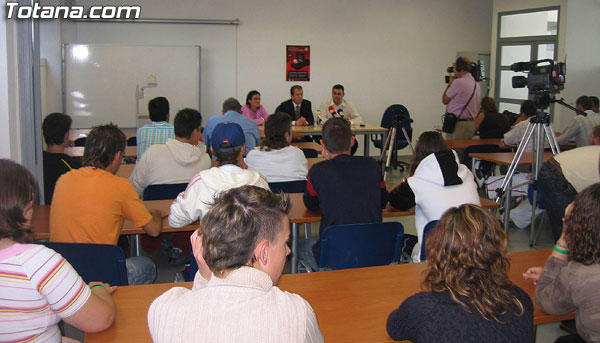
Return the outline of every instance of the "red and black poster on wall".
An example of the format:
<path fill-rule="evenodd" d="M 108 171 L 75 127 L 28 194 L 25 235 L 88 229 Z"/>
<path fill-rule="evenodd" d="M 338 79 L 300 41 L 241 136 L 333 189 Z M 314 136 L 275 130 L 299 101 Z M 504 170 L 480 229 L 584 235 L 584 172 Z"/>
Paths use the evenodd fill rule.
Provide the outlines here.
<path fill-rule="evenodd" d="M 286 45 L 286 81 L 310 81 L 310 46 Z"/>

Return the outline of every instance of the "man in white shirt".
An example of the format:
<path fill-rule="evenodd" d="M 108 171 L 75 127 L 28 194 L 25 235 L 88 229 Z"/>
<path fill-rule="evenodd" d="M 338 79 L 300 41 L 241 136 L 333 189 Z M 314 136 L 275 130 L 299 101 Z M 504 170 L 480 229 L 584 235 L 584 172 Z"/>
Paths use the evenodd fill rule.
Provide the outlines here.
<path fill-rule="evenodd" d="M 192 177 L 202 170 L 210 168 L 211 160 L 206 149 L 201 131 L 202 115 L 196 110 L 187 108 L 179 111 L 176 116 L 174 122 L 175 139 L 169 138 L 165 144 L 156 144 L 149 147 L 138 161 L 133 172 L 130 177 L 131 182 L 140 196 L 142 196 L 145 188 L 150 185 L 188 183 Z"/>
<path fill-rule="evenodd" d="M 597 125 L 600 125 L 600 114 L 596 113 L 592 110 L 592 102 L 588 96 L 581 96 L 576 101 L 576 107 L 578 110 L 585 111 L 586 115 L 577 114 L 571 122 L 558 138 L 557 138 L 559 145 L 566 145 L 571 140 L 575 140 L 576 146 L 580 147 L 589 145 L 589 138 L 593 128 Z"/>
<path fill-rule="evenodd" d="M 337 84 L 332 87 L 332 98 L 324 101 L 319 108 L 321 115 L 325 121 L 330 118 L 339 117 L 344 119 L 352 125 L 359 125 L 364 123 L 362 118 L 354 106 L 350 101 L 344 99 L 345 93 L 344 85 Z M 351 148 L 351 155 L 354 155 L 358 147 L 358 141 L 354 139 L 354 144 Z"/>
<path fill-rule="evenodd" d="M 509 146 L 517 146 L 520 142 L 526 131 L 527 127 L 529 123 L 529 119 L 536 114 L 537 110 L 536 106 L 533 100 L 526 100 L 521 104 L 520 111 L 520 115 L 516 122 L 514 126 L 509 132 L 505 133 L 503 139 L 505 144 Z M 532 139 L 528 143 L 525 149 L 525 152 L 532 152 L 534 146 L 538 146 L 535 144 L 536 136 L 532 134 Z M 550 147 L 548 141 L 544 133 L 544 143 L 546 147 Z"/>

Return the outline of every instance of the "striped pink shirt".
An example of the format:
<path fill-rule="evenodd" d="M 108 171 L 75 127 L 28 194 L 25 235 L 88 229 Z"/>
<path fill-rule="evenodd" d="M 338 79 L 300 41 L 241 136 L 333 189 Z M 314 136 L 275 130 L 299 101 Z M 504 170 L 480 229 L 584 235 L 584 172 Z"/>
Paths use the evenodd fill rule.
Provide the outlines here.
<path fill-rule="evenodd" d="M 54 251 L 41 245 L 17 243 L 10 247 L 0 251 L 0 342 L 61 342 L 61 334 L 57 326 L 59 321 L 76 313 L 87 301 L 91 294 L 89 288 L 69 263 L 60 255 Z"/>

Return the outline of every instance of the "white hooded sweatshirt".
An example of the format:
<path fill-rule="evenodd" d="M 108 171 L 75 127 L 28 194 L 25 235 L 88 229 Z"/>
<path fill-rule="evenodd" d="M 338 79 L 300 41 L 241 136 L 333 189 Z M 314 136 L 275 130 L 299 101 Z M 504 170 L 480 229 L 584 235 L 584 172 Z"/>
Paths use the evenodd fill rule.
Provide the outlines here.
<path fill-rule="evenodd" d="M 130 177 L 131 182 L 140 196 L 142 196 L 144 190 L 148 185 L 165 184 L 188 183 L 192 177 L 202 170 L 210 168 L 211 164 L 210 156 L 206 152 L 206 148 L 203 142 L 196 146 L 173 139 L 168 139 L 165 144 L 156 144 L 149 147 L 138 161 Z"/>
<path fill-rule="evenodd" d="M 186 190 L 179 194 L 177 198 L 171 206 L 168 220 L 171 227 L 183 227 L 202 217 L 210 208 L 213 202 L 214 196 L 223 191 L 234 188 L 246 185 L 254 185 L 269 190 L 268 181 L 257 172 L 241 168 L 236 165 L 231 164 L 227 164 L 219 167 L 214 167 L 200 172 L 191 179 Z"/>
<path fill-rule="evenodd" d="M 424 227 L 429 221 L 438 220 L 447 209 L 468 203 L 477 205 L 481 205 L 474 178 L 470 170 L 464 165 L 460 163 L 456 152 L 452 151 L 454 159 L 448 158 L 448 154 L 440 153 L 430 154 L 420 162 L 413 176 L 408 178 L 407 181 L 415 196 L 415 224 L 417 231 L 418 241 L 412 252 L 412 259 L 416 262 L 420 262 L 420 251 Z"/>

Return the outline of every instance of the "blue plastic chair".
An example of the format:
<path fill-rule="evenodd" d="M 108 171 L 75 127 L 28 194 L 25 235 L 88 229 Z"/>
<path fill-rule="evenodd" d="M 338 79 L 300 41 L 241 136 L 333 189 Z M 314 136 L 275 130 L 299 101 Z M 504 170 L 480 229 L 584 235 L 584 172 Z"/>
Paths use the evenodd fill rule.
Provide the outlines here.
<path fill-rule="evenodd" d="M 306 188 L 307 180 L 296 180 L 298 181 L 276 182 L 269 182 L 269 186 L 272 192 L 277 193 L 304 193 Z"/>
<path fill-rule="evenodd" d="M 339 225 L 330 226 L 322 233 L 319 266 L 330 270 L 386 265 L 399 261 L 402 250 L 404 231 L 402 224 L 398 222 L 380 222 L 378 223 L 370 223 Z"/>
<path fill-rule="evenodd" d="M 100 281 L 111 285 L 124 286 L 128 285 L 127 271 L 124 252 L 118 246 L 105 244 L 79 243 L 44 242 L 40 243 L 62 255 L 74 268 L 86 283 L 94 281 Z"/>
<path fill-rule="evenodd" d="M 178 194 L 184 191 L 187 187 L 188 183 L 179 183 L 177 184 L 165 184 L 151 185 L 145 188 L 143 194 L 143 200 L 158 200 L 173 199 L 177 198 Z"/>
<path fill-rule="evenodd" d="M 305 156 L 305 158 L 316 158 L 318 157 L 318 153 L 317 150 L 310 148 L 301 148 L 301 149 Z"/>
<path fill-rule="evenodd" d="M 537 202 L 536 208 L 541 209 L 545 209 L 541 193 L 538 188 L 537 195 L 537 199 L 536 204 Z M 533 207 L 533 195 L 534 189 L 532 184 L 529 184 L 528 187 L 528 200 L 531 206 L 532 205 Z"/>
<path fill-rule="evenodd" d="M 425 225 L 423 233 L 423 238 L 421 243 L 420 258 L 421 261 L 425 261 L 426 259 L 425 245 L 427 236 L 436 226 L 439 221 L 440 220 L 432 220 Z"/>

